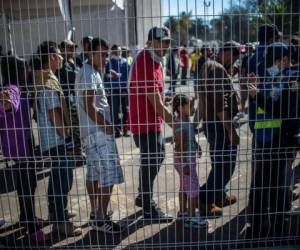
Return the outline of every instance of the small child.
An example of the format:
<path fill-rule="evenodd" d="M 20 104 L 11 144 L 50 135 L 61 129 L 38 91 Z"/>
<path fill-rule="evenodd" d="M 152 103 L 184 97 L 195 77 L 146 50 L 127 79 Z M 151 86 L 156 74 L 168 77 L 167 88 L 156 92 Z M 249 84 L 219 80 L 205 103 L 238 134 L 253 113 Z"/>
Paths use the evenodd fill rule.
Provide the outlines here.
<path fill-rule="evenodd" d="M 195 137 L 194 126 L 190 120 L 190 118 L 194 113 L 194 100 L 183 94 L 177 94 L 173 100 L 173 112 L 175 116 L 174 134 L 175 148 L 175 167 L 180 177 L 180 183 L 179 198 L 180 210 L 178 213 L 178 217 L 188 217 L 185 220 L 185 227 L 190 228 L 208 227 L 208 222 L 200 217 L 196 217 L 196 210 L 198 201 L 199 189 L 199 182 L 196 167 L 197 149 L 198 149 Z"/>

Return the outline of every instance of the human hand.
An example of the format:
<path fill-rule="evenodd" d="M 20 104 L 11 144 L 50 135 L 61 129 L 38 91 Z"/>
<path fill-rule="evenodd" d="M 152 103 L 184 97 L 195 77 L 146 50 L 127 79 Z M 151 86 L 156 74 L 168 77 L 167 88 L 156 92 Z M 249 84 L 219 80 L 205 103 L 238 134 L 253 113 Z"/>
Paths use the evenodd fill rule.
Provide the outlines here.
<path fill-rule="evenodd" d="M 12 105 L 9 92 L 8 90 L 2 90 L 4 91 L 0 91 L 0 104 L 2 104 L 4 108 L 4 110 L 8 110 L 12 109 Z"/>

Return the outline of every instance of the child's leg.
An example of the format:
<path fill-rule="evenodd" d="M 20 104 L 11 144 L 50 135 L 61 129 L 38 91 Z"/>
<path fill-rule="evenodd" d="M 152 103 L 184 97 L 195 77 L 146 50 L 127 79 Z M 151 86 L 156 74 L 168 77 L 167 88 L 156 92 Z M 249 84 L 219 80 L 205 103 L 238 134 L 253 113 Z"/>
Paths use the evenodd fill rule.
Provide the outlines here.
<path fill-rule="evenodd" d="M 188 212 L 190 217 L 195 217 L 196 209 L 197 207 L 198 197 L 190 197 L 188 201 Z"/>
<path fill-rule="evenodd" d="M 101 217 L 101 218 L 105 218 L 107 214 L 107 211 L 111 196 L 111 194 L 113 190 L 113 186 L 109 186 L 111 187 L 101 187 L 99 188 L 98 203 L 98 208 L 97 215 Z"/>
<path fill-rule="evenodd" d="M 184 212 L 187 211 L 187 196 L 185 192 L 184 192 L 182 188 L 180 188 L 179 193 L 179 202 L 180 212 Z"/>

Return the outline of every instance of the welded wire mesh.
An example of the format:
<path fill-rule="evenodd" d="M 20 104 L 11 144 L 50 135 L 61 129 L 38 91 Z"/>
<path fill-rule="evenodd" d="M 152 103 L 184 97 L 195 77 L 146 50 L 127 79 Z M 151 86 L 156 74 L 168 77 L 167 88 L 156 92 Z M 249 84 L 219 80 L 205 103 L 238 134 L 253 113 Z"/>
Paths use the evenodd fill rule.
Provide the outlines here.
<path fill-rule="evenodd" d="M 299 80 L 300 4 L 295 0 L 232 1 L 228 0 L 91 0 L 87 1 L 79 0 L 1 0 L 0 4 L 1 16 L 0 28 L 3 34 L 0 38 L 1 53 L 0 124 L 0 205 L 0 249 L 40 248 L 167 249 L 210 249 L 291 246 L 299 246 L 299 146 L 300 122 Z"/>

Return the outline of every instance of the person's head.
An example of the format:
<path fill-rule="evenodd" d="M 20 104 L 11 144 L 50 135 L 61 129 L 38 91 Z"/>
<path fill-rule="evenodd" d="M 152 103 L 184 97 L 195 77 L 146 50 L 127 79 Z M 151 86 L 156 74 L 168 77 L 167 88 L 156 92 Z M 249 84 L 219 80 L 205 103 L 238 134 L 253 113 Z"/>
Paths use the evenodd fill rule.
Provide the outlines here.
<path fill-rule="evenodd" d="M 122 47 L 121 50 L 122 51 L 121 56 L 124 58 L 128 58 L 126 57 L 130 56 L 130 50 L 126 47 Z"/>
<path fill-rule="evenodd" d="M 268 74 L 273 77 L 276 76 L 282 71 L 290 67 L 290 48 L 286 45 L 282 43 L 273 43 L 266 48 L 265 53 L 265 61 L 266 69 Z"/>
<path fill-rule="evenodd" d="M 83 37 L 83 39 L 81 41 L 82 48 L 83 52 L 87 53 L 89 51 L 89 47 L 93 39 L 93 37 L 91 36 L 85 36 L 87 37 Z"/>
<path fill-rule="evenodd" d="M 246 43 L 245 45 L 245 49 L 247 54 L 252 54 L 254 51 L 254 45 L 251 43 Z"/>
<path fill-rule="evenodd" d="M 62 67 L 63 56 L 62 58 L 61 53 L 61 52 L 56 43 L 51 41 L 45 41 L 38 46 L 37 52 L 36 59 L 38 59 L 40 63 L 42 69 L 51 69 L 54 74 L 56 71 Z"/>
<path fill-rule="evenodd" d="M 179 47 L 177 46 L 175 46 L 171 48 L 171 52 L 174 54 L 178 54 L 179 50 Z"/>
<path fill-rule="evenodd" d="M 16 56 L 6 56 L 2 58 L 1 65 L 1 70 L 2 76 L 3 86 L 6 86 L 10 84 L 22 85 L 26 82 L 27 78 L 27 74 L 28 70 L 27 69 L 27 65 L 25 60 Z"/>
<path fill-rule="evenodd" d="M 95 69 L 100 70 L 104 69 L 109 55 L 109 45 L 107 41 L 103 39 L 97 38 L 93 38 L 89 48 L 89 62 Z"/>
<path fill-rule="evenodd" d="M 122 53 L 122 50 L 120 46 L 116 44 L 114 44 L 111 48 L 111 55 L 116 57 L 120 58 Z"/>
<path fill-rule="evenodd" d="M 149 31 L 148 36 L 147 46 L 152 47 L 157 55 L 157 56 L 162 57 L 166 54 L 168 48 L 169 48 L 171 40 L 170 33 L 169 29 L 165 27 L 159 28 L 161 27 L 154 27 Z"/>
<path fill-rule="evenodd" d="M 203 46 L 200 51 L 201 51 L 201 55 L 205 57 L 206 58 L 210 57 L 212 53 L 212 50 L 210 46 Z"/>
<path fill-rule="evenodd" d="M 259 40 L 260 45 L 268 45 L 278 41 L 281 36 L 281 34 L 279 31 L 277 26 L 273 24 L 264 24 L 266 25 L 261 25 L 259 28 L 258 40 Z"/>
<path fill-rule="evenodd" d="M 240 55 L 240 44 L 234 41 L 230 41 L 225 43 L 224 43 L 222 47 L 220 48 L 218 56 L 218 60 L 222 63 L 225 68 L 230 68 L 239 57 Z"/>
<path fill-rule="evenodd" d="M 75 58 L 75 54 L 77 46 L 73 41 L 69 40 L 64 40 L 66 41 L 61 42 L 60 47 L 61 52 L 64 57 L 67 61 L 69 59 L 73 59 Z"/>
<path fill-rule="evenodd" d="M 173 107 L 173 114 L 181 118 L 188 117 L 192 116 L 195 112 L 194 103 L 194 98 L 188 97 L 187 95 L 181 94 L 177 94 L 173 99 L 173 103 L 172 101 Z"/>

